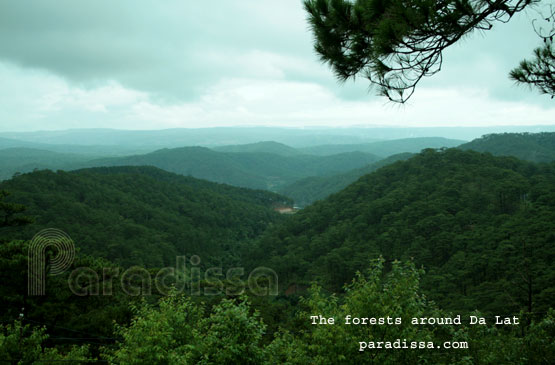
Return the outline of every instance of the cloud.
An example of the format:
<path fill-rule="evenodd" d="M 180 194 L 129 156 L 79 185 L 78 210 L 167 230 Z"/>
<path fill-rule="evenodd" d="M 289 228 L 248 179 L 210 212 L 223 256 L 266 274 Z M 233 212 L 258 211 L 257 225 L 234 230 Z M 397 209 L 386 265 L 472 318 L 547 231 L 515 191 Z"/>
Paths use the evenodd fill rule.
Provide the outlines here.
<path fill-rule="evenodd" d="M 422 81 L 409 104 L 405 106 L 392 105 L 375 96 L 364 79 L 339 85 L 326 65 L 321 64 L 312 49 L 312 37 L 308 29 L 301 1 L 248 0 L 211 2 L 132 0 L 108 1 L 39 0 L 31 2 L 0 1 L 0 127 L 4 130 L 58 129 L 84 127 L 140 128 L 195 127 L 244 124 L 285 125 L 289 126 L 366 124 L 431 125 L 546 123 L 554 110 L 550 100 L 524 88 L 517 88 L 507 79 L 507 72 L 531 51 L 537 40 L 526 16 L 517 17 L 506 25 L 494 26 L 494 31 L 472 35 L 446 52 L 443 70 L 435 76 Z"/>
<path fill-rule="evenodd" d="M 296 9 L 300 3 L 294 1 L 284 5 L 271 2 L 250 1 L 209 3 L 182 1 L 141 1 L 140 5 L 135 1 L 124 0 L 115 2 L 104 0 L 85 2 L 61 0 L 55 2 L 39 0 L 31 4 L 22 2 L 0 2 L 0 57 L 24 67 L 47 70 L 76 83 L 89 83 L 101 80 L 115 80 L 128 87 L 179 99 L 195 99 L 202 89 L 230 74 L 241 76 L 266 76 L 274 56 L 269 61 L 264 55 L 279 53 L 281 58 L 307 58 L 299 63 L 312 63 L 310 39 L 304 28 L 304 15 Z M 285 72 L 281 76 L 286 78 L 287 72 L 281 68 L 270 71 Z M 295 69 L 294 61 L 286 65 Z M 247 62 L 236 62 L 240 59 Z"/>

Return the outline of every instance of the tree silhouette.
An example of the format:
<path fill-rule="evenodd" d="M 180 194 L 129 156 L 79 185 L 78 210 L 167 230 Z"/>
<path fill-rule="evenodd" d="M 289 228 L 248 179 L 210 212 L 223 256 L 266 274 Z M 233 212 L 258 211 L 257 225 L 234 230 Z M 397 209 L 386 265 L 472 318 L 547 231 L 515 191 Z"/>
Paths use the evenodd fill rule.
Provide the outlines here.
<path fill-rule="evenodd" d="M 395 0 L 391 1 L 379 0 L 305 0 L 304 4 L 315 39 L 314 47 L 323 62 L 330 65 L 338 79 L 342 82 L 360 76 L 367 78 L 371 84 L 378 87 L 380 95 L 388 97 L 391 101 L 403 103 L 411 97 L 417 85 L 423 77 L 431 76 L 440 71 L 442 64 L 442 52 L 475 30 L 490 30 L 496 22 L 508 22 L 513 16 L 539 0 Z M 553 52 L 550 46 L 537 53 L 538 59 L 521 64 L 522 72 L 514 71 L 513 78 L 518 77 L 518 81 L 538 87 L 548 93 L 553 92 Z M 544 75 L 550 72 L 550 78 Z"/>
<path fill-rule="evenodd" d="M 552 4 L 550 7 L 550 13 L 547 17 L 540 13 L 541 18 L 550 25 L 549 29 L 537 26 L 536 23 L 538 19 L 534 19 L 533 24 L 536 34 L 542 39 L 543 43 L 542 47 L 534 49 L 534 60 L 523 60 L 518 67 L 511 71 L 510 77 L 518 83 L 528 85 L 539 90 L 543 94 L 551 95 L 551 99 L 555 97 L 555 50 L 553 47 L 553 38 L 555 35 L 555 9 Z"/>

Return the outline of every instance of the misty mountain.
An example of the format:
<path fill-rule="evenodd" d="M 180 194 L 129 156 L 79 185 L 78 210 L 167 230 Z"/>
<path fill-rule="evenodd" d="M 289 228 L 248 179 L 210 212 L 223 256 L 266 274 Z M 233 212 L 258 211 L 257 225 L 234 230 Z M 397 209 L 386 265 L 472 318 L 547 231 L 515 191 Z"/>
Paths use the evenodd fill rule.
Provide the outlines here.
<path fill-rule="evenodd" d="M 15 147 L 13 148 L 0 149 L 0 180 L 10 179 L 16 173 L 23 173 L 32 171 L 35 169 L 50 169 L 54 170 L 61 169 L 68 170 L 77 168 L 92 158 L 82 155 L 61 153 L 44 150 L 29 148 L 19 148 Z"/>
<path fill-rule="evenodd" d="M 542 133 L 515 133 L 489 134 L 458 147 L 464 150 L 472 150 L 480 152 L 488 152 L 494 155 L 501 156 L 513 156 L 523 160 L 535 162 L 549 162 L 555 160 L 555 133 L 544 132 Z"/>
<path fill-rule="evenodd" d="M 156 149 L 189 146 L 220 146 L 256 143 L 262 141 L 275 141 L 293 146 L 309 146 L 317 144 L 340 143 L 359 143 L 377 140 L 371 130 L 362 131 L 358 130 L 325 128 L 305 128 L 253 127 L 219 127 L 215 128 L 196 128 L 192 129 L 182 128 L 159 130 L 126 130 L 104 129 L 79 129 L 56 131 L 19 132 L 8 132 L 0 133 L 0 137 L 15 139 L 31 142 L 54 144 L 101 145 L 108 145 L 124 147 L 152 147 Z"/>
<path fill-rule="evenodd" d="M 315 128 L 245 127 L 186 128 L 158 130 L 77 129 L 53 131 L 19 132 L 0 132 L 0 137 L 30 142 L 51 144 L 102 146 L 117 146 L 117 148 L 148 148 L 152 151 L 156 149 L 189 146 L 207 146 L 211 147 L 229 145 L 250 144 L 262 141 L 276 141 L 296 148 L 334 144 L 363 144 L 383 140 L 414 138 L 434 136 L 450 139 L 460 139 L 468 141 L 486 134 L 506 132 L 539 132 L 546 131 L 555 132 L 555 126 L 516 126 L 482 127 L 379 127 L 372 126 L 366 127 L 324 128 L 326 127 Z M 33 147 L 31 146 L 10 146 L 14 147 Z M 398 151 L 402 152 L 419 152 L 417 151 Z"/>
<path fill-rule="evenodd" d="M 364 167 L 352 170 L 344 173 L 331 176 L 314 176 L 305 178 L 278 189 L 279 193 L 291 198 L 295 201 L 295 205 L 302 207 L 307 206 L 318 200 L 322 200 L 330 195 L 339 191 L 351 184 L 361 177 L 382 167 L 400 160 L 405 160 L 414 155 L 410 153 L 403 153 L 391 156 Z"/>
<path fill-rule="evenodd" d="M 417 153 L 426 148 L 438 148 L 447 147 L 445 148 L 455 147 L 466 142 L 462 140 L 448 139 L 440 137 L 422 137 L 418 138 L 410 138 L 382 141 L 360 144 L 341 144 L 321 145 L 298 149 L 304 153 L 324 156 L 333 154 L 357 151 L 374 154 L 383 157 L 387 157 L 395 154 L 408 152 L 409 153 Z"/>
<path fill-rule="evenodd" d="M 151 152 L 157 148 L 147 147 L 149 146 L 132 146 L 108 145 L 99 144 L 95 145 L 86 144 L 82 145 L 76 144 L 53 144 L 8 138 L 0 137 L 0 150 L 11 148 L 27 148 L 60 153 L 84 155 L 93 158 L 112 156 L 118 156 Z"/>
<path fill-rule="evenodd" d="M 302 154 L 299 150 L 281 143 L 276 142 L 272 141 L 264 141 L 256 143 L 239 145 L 224 146 L 211 148 L 214 150 L 220 152 L 233 152 L 266 153 L 270 153 L 279 155 L 284 156 L 296 156 Z"/>
<path fill-rule="evenodd" d="M 97 166 L 148 165 L 157 167 L 168 171 L 211 181 L 245 187 L 272 190 L 289 183 L 308 176 L 321 176 L 339 173 L 376 162 L 379 158 L 370 154 L 359 152 L 354 152 L 328 156 L 313 156 L 309 155 L 285 156 L 268 153 L 247 153 L 217 152 L 204 147 L 185 147 L 173 149 L 163 149 L 148 154 L 95 160 L 88 163 L 88 167 Z"/>

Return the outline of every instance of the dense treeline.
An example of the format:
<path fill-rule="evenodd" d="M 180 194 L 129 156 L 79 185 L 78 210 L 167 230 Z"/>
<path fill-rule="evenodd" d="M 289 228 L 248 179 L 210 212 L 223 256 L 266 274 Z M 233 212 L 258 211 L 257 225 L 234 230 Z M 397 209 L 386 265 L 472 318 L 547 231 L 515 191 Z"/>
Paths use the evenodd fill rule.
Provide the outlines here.
<path fill-rule="evenodd" d="M 363 269 L 369 259 L 382 255 L 388 260 L 413 258 L 417 265 L 423 265 L 428 272 L 423 281 L 424 290 L 444 308 L 460 310 L 479 309 L 486 312 L 545 312 L 555 300 L 552 284 L 555 280 L 554 260 L 555 248 L 555 164 L 537 165 L 520 161 L 514 158 L 501 158 L 469 151 L 450 149 L 445 151 L 426 150 L 409 160 L 388 165 L 362 178 L 342 191 L 299 212 L 291 219 L 271 229 L 253 245 L 246 247 L 246 254 L 251 263 L 263 262 L 279 272 L 283 291 L 292 284 L 300 286 L 316 279 L 328 290 L 337 291 L 354 276 L 355 271 Z"/>
<path fill-rule="evenodd" d="M 29 239 L 42 228 L 58 228 L 69 234 L 83 253 L 107 259 L 124 266 L 139 265 L 150 267 L 162 267 L 175 264 L 176 255 L 199 255 L 205 263 L 218 261 L 224 256 L 229 262 L 236 258 L 234 246 L 239 242 L 258 236 L 268 225 L 284 218 L 272 210 L 276 204 L 290 204 L 287 198 L 268 192 L 237 188 L 173 174 L 151 167 L 115 167 L 88 169 L 70 172 L 45 170 L 21 175 L 0 184 L 0 188 L 10 192 L 9 200 L 27 206 L 27 214 L 35 219 L 35 224 L 25 227 L 6 229 L 6 234 L 14 238 Z"/>
<path fill-rule="evenodd" d="M 527 324 L 496 326 L 491 323 L 470 325 L 470 317 L 462 319 L 460 324 L 426 325 L 413 325 L 413 318 L 455 318 L 453 314 L 440 309 L 419 291 L 420 271 L 411 263 L 394 262 L 389 275 L 383 275 L 384 260 L 374 261 L 364 275 L 360 273 L 346 289 L 346 294 L 340 298 L 323 294 L 321 288 L 313 286 L 307 298 L 301 301 L 297 328 L 293 331 L 281 330 L 272 337 L 268 336 L 265 324 L 257 311 L 253 311 L 245 297 L 226 299 L 207 309 L 195 303 L 187 296 L 174 291 L 154 305 L 144 302 L 132 305 L 133 320 L 127 325 L 117 325 L 115 329 L 116 342 L 93 353 L 87 345 L 63 348 L 48 346 L 46 328 L 26 326 L 19 321 L 0 326 L 0 355 L 4 360 L 25 363 L 40 361 L 46 363 L 73 360 L 99 360 L 114 364 L 279 364 L 415 364 L 420 363 L 443 364 L 520 364 L 549 365 L 555 360 L 555 335 L 554 314 L 552 310 L 542 319 Z M 353 324 L 355 315 L 372 317 L 377 320 L 391 318 L 397 324 Z M 334 324 L 314 324 L 311 316 L 334 318 Z M 456 348 L 446 348 L 446 342 L 450 344 Z M 481 317 L 480 313 L 474 311 L 473 316 Z"/>
<path fill-rule="evenodd" d="M 394 162 L 360 178 L 347 188 L 286 218 L 272 211 L 275 206 L 292 204 L 290 200 L 274 193 L 237 188 L 172 174 L 153 167 L 106 167 L 67 172 L 38 171 L 16 177 L 1 184 L 11 195 L 0 194 L 0 265 L 3 284 L 1 290 L 0 359 L 24 363 L 92 359 L 116 364 L 249 363 L 256 364 L 355 363 L 388 364 L 421 363 L 446 364 L 552 364 L 555 360 L 554 292 L 555 222 L 555 164 L 538 164 L 457 149 L 424 151 L 407 160 Z M 124 288 L 120 270 L 134 264 L 145 265 L 153 276 L 161 266 L 175 266 L 175 255 L 200 255 L 203 263 L 225 268 L 233 265 L 266 266 L 279 272 L 280 296 L 259 296 L 248 290 L 244 294 L 224 292 L 212 296 L 192 295 L 190 289 L 136 296 Z M 31 297 L 27 293 L 29 237 L 44 227 L 57 227 L 71 235 L 80 251 L 71 268 L 64 275 L 46 277 L 47 296 Z M 448 341 L 468 341 L 468 350 L 393 349 L 359 351 L 362 342 L 399 340 L 439 344 Z M 419 326 L 407 325 L 412 317 L 451 317 L 462 313 L 463 318 L 478 308 L 488 320 L 488 325 Z M 347 316 L 402 317 L 404 326 L 357 326 L 341 324 Z M 80 267 L 89 267 L 79 286 L 81 297 L 67 287 L 71 271 Z M 492 326 L 492 315 L 519 316 L 519 326 Z M 310 315 L 334 316 L 337 325 L 311 325 Z M 193 284 L 191 271 L 184 270 L 185 279 Z M 198 282 L 204 288 L 215 284 L 207 280 Z M 144 289 L 140 276 L 134 284 Z"/>
<path fill-rule="evenodd" d="M 523 160 L 534 162 L 549 162 L 555 160 L 555 133 L 551 132 L 544 132 L 540 133 L 513 133 L 491 134 L 486 135 L 458 147 L 465 150 L 469 149 L 480 152 L 488 152 L 494 155 L 503 156 L 513 156 Z"/>
<path fill-rule="evenodd" d="M 41 359 L 66 359 L 57 352 L 65 353 L 71 359 L 97 355 L 101 346 L 113 346 L 117 338 L 112 324 L 129 324 L 133 304 L 141 296 L 152 302 L 178 281 L 185 283 L 190 294 L 193 281 L 198 286 L 203 277 L 193 277 L 189 267 L 177 267 L 176 256 L 200 256 L 199 269 L 212 265 L 227 267 L 238 263 L 237 245 L 260 234 L 268 225 L 277 223 L 285 218 L 274 211 L 275 205 L 292 204 L 286 198 L 270 192 L 244 189 L 172 174 L 152 167 L 107 167 L 68 172 L 37 171 L 19 176 L 0 184 L 0 268 L 2 283 L 1 289 L 0 320 L 7 332 L 14 331 L 11 337 L 0 337 L 0 359 L 25 358 L 29 364 L 39 352 Z M 62 275 L 45 275 L 45 295 L 29 295 L 28 290 L 30 238 L 42 229 L 51 227 L 61 229 L 71 236 L 78 251 L 75 259 Z M 162 267 L 175 268 L 179 274 L 156 276 L 166 271 Z M 71 344 L 90 344 L 89 348 L 70 351 Z M 33 346 L 22 354 L 20 346 Z M 31 331 L 43 326 L 47 327 L 45 331 Z M 42 354 L 41 346 L 51 349 Z M 32 333 L 30 340 L 20 338 Z M 45 254 L 55 255 L 55 250 Z M 204 297 L 196 296 L 198 302 Z"/>

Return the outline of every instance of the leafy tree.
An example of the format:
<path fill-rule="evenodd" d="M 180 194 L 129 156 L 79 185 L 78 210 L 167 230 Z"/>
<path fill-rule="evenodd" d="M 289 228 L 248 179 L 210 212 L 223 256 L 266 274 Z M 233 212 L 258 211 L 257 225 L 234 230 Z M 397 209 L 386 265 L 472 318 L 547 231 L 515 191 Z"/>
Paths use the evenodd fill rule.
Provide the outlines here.
<path fill-rule="evenodd" d="M 21 204 L 6 202 L 5 199 L 10 194 L 4 190 L 0 190 L 0 228 L 12 226 L 19 226 L 27 224 L 33 221 L 28 217 L 22 216 L 21 213 L 25 211 L 25 207 Z"/>
<path fill-rule="evenodd" d="M 251 314 L 249 305 L 244 301 L 237 303 L 231 300 L 224 300 L 214 306 L 209 316 L 204 316 L 204 310 L 182 294 L 175 292 L 161 299 L 157 308 L 145 303 L 138 307 L 134 307 L 135 317 L 129 326 L 118 327 L 117 333 L 122 339 L 115 351 L 106 350 L 106 357 L 111 363 L 120 364 L 257 364 L 263 363 L 264 355 L 261 339 L 265 328 L 257 313 Z"/>
<path fill-rule="evenodd" d="M 42 364 L 54 364 L 66 361 L 83 361 L 85 364 L 89 358 L 89 351 L 87 346 L 73 346 L 63 354 L 59 349 L 53 348 L 44 348 L 44 342 L 49 338 L 44 327 L 40 328 L 34 328 L 29 325 L 24 325 L 19 321 L 14 321 L 13 324 L 4 325 L 0 324 L 0 359 L 4 362 L 9 362 L 20 365 L 32 364 L 39 362 Z"/>
<path fill-rule="evenodd" d="M 315 49 L 322 61 L 329 64 L 340 82 L 358 76 L 364 77 L 379 88 L 380 94 L 396 102 L 406 102 L 414 92 L 416 86 L 423 77 L 431 76 L 440 71 L 442 63 L 442 52 L 475 30 L 490 30 L 496 22 L 507 22 L 517 13 L 539 1 L 529 0 L 495 0 L 491 1 L 475 0 L 395 0 L 391 1 L 377 0 L 305 0 L 305 6 L 315 38 Z M 524 63 L 512 74 L 517 80 L 538 87 L 544 92 L 553 94 L 553 51 L 550 46 L 537 53 L 538 59 Z"/>
<path fill-rule="evenodd" d="M 274 340 L 266 349 L 269 364 L 281 363 L 292 364 L 441 364 L 552 364 L 555 357 L 554 341 L 555 337 L 552 309 L 545 318 L 530 325 L 522 337 L 523 324 L 514 328 L 498 327 L 491 325 L 468 325 L 468 318 L 461 319 L 461 324 L 431 325 L 414 325 L 411 318 L 453 318 L 453 314 L 440 309 L 422 294 L 420 288 L 420 279 L 424 272 L 416 268 L 412 262 L 393 262 L 389 274 L 385 274 L 385 260 L 375 259 L 364 274 L 358 273 L 355 279 L 347 285 L 344 296 L 326 295 L 320 286 L 314 285 L 302 303 L 305 309 L 298 314 L 302 322 L 293 332 L 284 330 L 277 334 Z M 456 350 L 438 349 L 376 349 L 360 352 L 360 341 L 373 342 L 392 341 L 397 339 L 441 346 L 444 341 L 466 342 L 469 348 Z M 383 325 L 354 324 L 353 317 L 367 317 L 379 318 L 401 318 L 401 324 Z M 316 315 L 335 319 L 335 325 L 312 324 L 310 317 Z M 476 317 L 483 317 L 480 312 L 472 312 Z M 349 324 L 344 323 L 350 315 Z"/>

